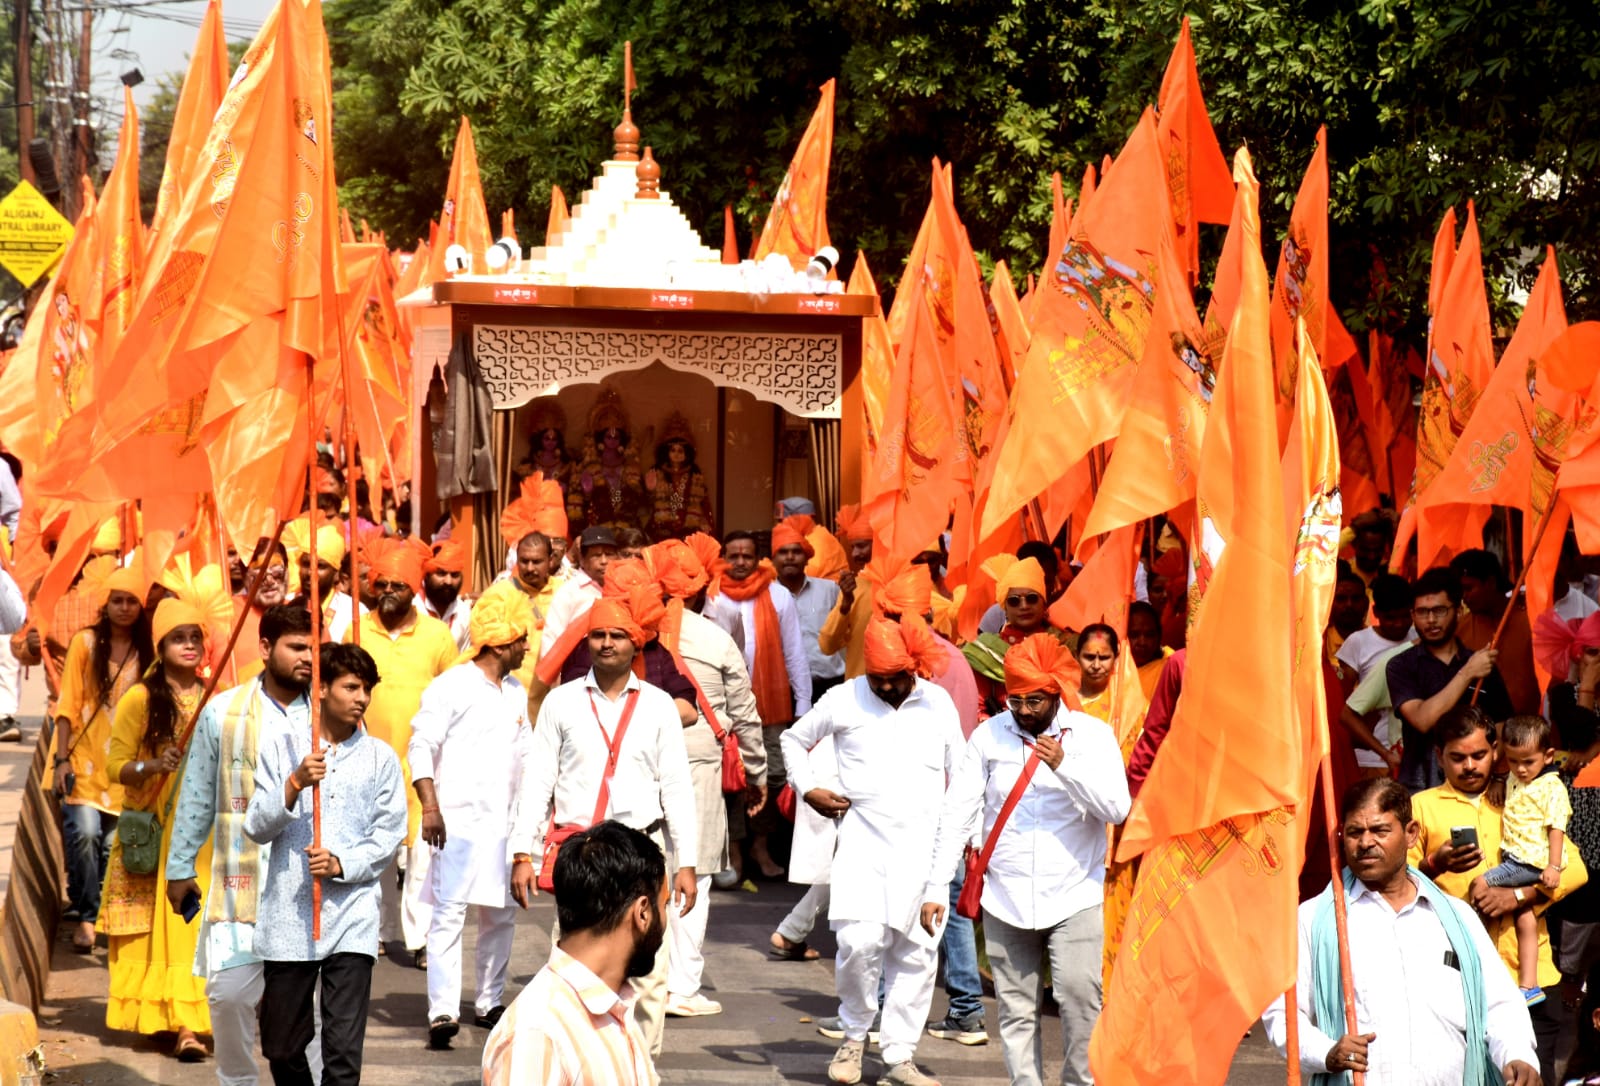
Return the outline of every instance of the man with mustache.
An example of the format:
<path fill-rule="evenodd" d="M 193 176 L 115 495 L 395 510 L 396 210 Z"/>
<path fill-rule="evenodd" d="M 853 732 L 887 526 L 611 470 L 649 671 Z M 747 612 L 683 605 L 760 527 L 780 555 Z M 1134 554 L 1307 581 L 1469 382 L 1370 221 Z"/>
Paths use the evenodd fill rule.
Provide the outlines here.
<path fill-rule="evenodd" d="M 1482 1086 L 1503 1079 L 1506 1086 L 1539 1086 L 1533 1032 L 1524 1002 L 1508 972 L 1497 967 L 1495 947 L 1471 908 L 1406 863 L 1416 856 L 1421 828 L 1412 818 L 1413 802 L 1400 784 L 1385 778 L 1358 782 L 1345 793 L 1341 807 L 1341 845 L 1347 868 L 1338 882 L 1300 907 L 1297 998 L 1300 1067 L 1308 1076 L 1363 1074 L 1369 1086 Z M 1354 1033 L 1346 1031 L 1333 896 L 1343 892 L 1347 904 L 1350 965 L 1360 1016 Z M 1282 1054 L 1286 1051 L 1286 1013 L 1280 996 L 1263 1016 L 1269 1038 Z M 1484 738 L 1481 729 L 1462 739 Z"/>
<path fill-rule="evenodd" d="M 553 877 L 560 936 L 549 960 L 507 1010 L 485 1044 L 482 1065 L 484 1086 L 510 1086 L 536 1082 L 547 1086 L 652 1086 L 658 1079 L 633 1010 L 637 996 L 627 978 L 651 975 L 664 940 L 669 889 L 663 853 L 644 833 L 609 819 L 568 839 L 560 850 Z"/>
<path fill-rule="evenodd" d="M 1484 919 L 1507 976 L 1517 977 L 1518 943 L 1513 913 L 1530 900 L 1539 915 L 1537 977 L 1541 988 L 1560 983 L 1561 971 L 1555 966 L 1543 912 L 1588 881 L 1588 871 L 1575 853 L 1563 871 L 1556 889 L 1473 886 L 1473 882 L 1501 857 L 1502 811 L 1487 795 L 1495 756 L 1496 726 L 1481 710 L 1464 705 L 1444 714 L 1433 734 L 1445 783 L 1411 797 L 1418 830 L 1409 861 L 1448 894 L 1467 901 Z M 1548 1000 L 1529 1009 L 1537 1039 L 1538 1062 L 1546 1082 L 1554 1081 L 1556 1044 L 1564 1026 L 1565 1013 L 1558 1000 Z M 1477 844 L 1457 848 L 1452 842 L 1452 830 L 1458 827 L 1473 827 Z"/>
<path fill-rule="evenodd" d="M 457 540 L 446 540 L 432 544 L 430 558 L 424 562 L 424 580 L 423 591 L 417 602 L 419 610 L 425 610 L 428 615 L 445 623 L 455 640 L 459 652 L 465 652 L 470 646 L 470 628 L 471 602 L 461 596 L 468 556 L 465 546 Z"/>

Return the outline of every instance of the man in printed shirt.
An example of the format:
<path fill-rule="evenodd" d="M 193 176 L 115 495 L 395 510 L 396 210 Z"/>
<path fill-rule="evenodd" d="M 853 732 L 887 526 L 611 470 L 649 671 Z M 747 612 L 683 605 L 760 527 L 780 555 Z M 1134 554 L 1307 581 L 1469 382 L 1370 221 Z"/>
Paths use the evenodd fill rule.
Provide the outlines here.
<path fill-rule="evenodd" d="M 560 936 L 548 962 L 516 998 L 486 1041 L 482 1062 L 483 1086 L 654 1086 L 659 1080 L 633 1012 L 635 993 L 627 978 L 651 974 L 664 940 L 669 889 L 662 851 L 643 833 L 614 821 L 605 821 L 568 839 L 560 850 L 553 876 Z"/>

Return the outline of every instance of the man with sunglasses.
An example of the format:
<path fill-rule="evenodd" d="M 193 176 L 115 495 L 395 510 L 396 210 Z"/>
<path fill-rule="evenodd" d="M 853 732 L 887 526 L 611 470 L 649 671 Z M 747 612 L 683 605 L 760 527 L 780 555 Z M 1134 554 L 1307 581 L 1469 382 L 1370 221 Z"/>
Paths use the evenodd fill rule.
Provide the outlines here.
<path fill-rule="evenodd" d="M 1432 755 L 1431 731 L 1450 709 L 1473 702 L 1473 688 L 1481 679 L 1482 689 L 1475 703 L 1495 723 L 1511 716 L 1511 704 L 1504 685 L 1495 668 L 1496 650 L 1488 647 L 1472 653 L 1459 641 L 1456 631 L 1462 594 L 1457 579 L 1448 568 L 1436 567 L 1423 573 L 1413 585 L 1412 621 L 1420 642 L 1390 658 L 1385 666 L 1391 702 L 1402 723 L 1402 748 L 1399 781 L 1414 793 L 1443 784 L 1443 773 Z"/>
<path fill-rule="evenodd" d="M 414 718 L 420 709 L 422 693 L 434 679 L 452 667 L 460 654 L 455 636 L 443 620 L 421 613 L 415 603 L 424 585 L 424 552 L 416 544 L 384 539 L 369 550 L 365 571 L 376 606 L 361 618 L 360 644 L 373 658 L 383 681 L 373 688 L 365 719 L 369 734 L 390 746 L 401 760 L 402 772 L 409 778 L 408 750 Z M 385 945 L 402 938 L 417 968 L 426 968 L 425 945 L 431 919 L 431 907 L 422 900 L 432 850 L 420 839 L 421 803 L 409 789 L 406 839 L 381 880 L 380 943 Z"/>

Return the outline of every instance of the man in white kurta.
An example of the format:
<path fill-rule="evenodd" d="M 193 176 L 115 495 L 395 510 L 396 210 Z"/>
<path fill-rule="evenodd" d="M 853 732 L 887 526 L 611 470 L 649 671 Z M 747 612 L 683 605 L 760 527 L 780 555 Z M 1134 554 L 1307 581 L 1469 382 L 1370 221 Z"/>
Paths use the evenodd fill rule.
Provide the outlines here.
<path fill-rule="evenodd" d="M 838 944 L 836 979 L 845 1039 L 829 1067 L 831 1082 L 860 1082 L 864 1044 L 878 1008 L 879 977 L 886 982 L 879 1045 L 887 1071 L 878 1081 L 899 1086 L 938 1086 L 914 1065 L 915 1049 L 928 1016 L 937 966 L 940 931 L 929 932 L 919 923 L 922 904 L 948 902 L 948 881 L 934 873 L 934 852 L 947 780 L 954 773 L 965 745 L 952 699 L 928 678 L 949 659 L 925 622 L 909 615 L 897 623 L 875 616 L 866 629 L 866 674 L 829 691 L 781 740 L 795 793 L 820 813 L 837 818 L 839 827 L 829 916 Z M 830 735 L 834 741 L 840 792 L 817 787 L 807 752 Z"/>
<path fill-rule="evenodd" d="M 424 691 L 407 750 L 412 779 L 423 809 L 421 836 L 434 849 L 425 896 L 434 908 L 427 938 L 429 1045 L 444 1048 L 458 1031 L 462 981 L 461 938 L 468 906 L 478 906 L 475 1023 L 491 1029 L 499 1018 L 512 945 L 515 910 L 509 894 L 510 841 L 515 803 L 527 768 L 532 736 L 527 725 L 527 692 L 511 673 L 523 662 L 532 615 L 526 596 L 509 583 L 493 585 L 474 605 L 470 630 L 476 655 L 439 676 Z"/>
<path fill-rule="evenodd" d="M 544 698 L 533 732 L 529 766 L 518 800 L 512 838 L 516 868 L 513 878 L 519 901 L 526 904 L 543 858 L 544 838 L 552 819 L 557 826 L 593 825 L 611 748 L 625 718 L 628 724 L 617 750 L 607 803 L 598 820 L 615 820 L 647 834 L 662 848 L 673 876 L 673 908 L 683 915 L 694 909 L 697 893 L 694 864 L 698 848 L 694 794 L 680 716 L 670 695 L 632 674 L 633 655 L 644 645 L 645 635 L 621 602 L 604 598 L 590 608 L 588 642 L 593 666 L 584 679 L 557 686 Z M 639 998 L 633 1011 L 655 1054 L 660 1052 L 668 954 L 658 953 L 649 977 L 628 978 Z"/>

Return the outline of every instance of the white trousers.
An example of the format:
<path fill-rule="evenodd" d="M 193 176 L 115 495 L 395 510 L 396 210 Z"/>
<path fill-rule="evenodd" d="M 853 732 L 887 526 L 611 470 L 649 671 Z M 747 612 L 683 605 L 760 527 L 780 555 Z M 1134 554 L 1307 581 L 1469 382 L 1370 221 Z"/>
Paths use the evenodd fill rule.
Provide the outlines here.
<path fill-rule="evenodd" d="M 669 995 L 686 998 L 697 995 L 701 989 L 704 967 L 703 946 L 706 933 L 710 900 L 711 875 L 698 875 L 696 880 L 697 892 L 696 904 L 687 916 L 680 916 L 677 907 L 668 906 L 668 941 L 670 945 L 666 989 Z"/>
<path fill-rule="evenodd" d="M 10 716 L 14 717 L 20 712 L 20 690 L 22 678 L 22 665 L 11 652 L 7 644 L 0 641 L 0 717 Z"/>
<path fill-rule="evenodd" d="M 459 1016 L 462 991 L 462 936 L 469 905 L 459 902 L 434 904 L 426 942 L 429 1022 L 444 1015 L 453 1018 Z M 502 1004 L 508 972 L 514 933 L 516 910 L 515 905 L 502 908 L 476 906 L 478 929 L 475 977 L 475 1014 L 483 1015 Z"/>
<path fill-rule="evenodd" d="M 258 1010 L 264 989 L 264 971 L 260 961 L 212 972 L 206 981 L 206 993 L 212 1024 L 212 1034 L 218 1081 L 223 1086 L 257 1086 L 260 1077 L 256 1054 L 258 1034 Z M 306 1050 L 313 1080 L 320 1080 L 322 1067 L 319 1006 L 313 1038 Z"/>
<path fill-rule="evenodd" d="M 880 974 L 885 987 L 880 1034 L 880 1051 L 886 1067 L 913 1059 L 931 1007 L 938 962 L 938 943 L 918 940 L 881 923 L 865 921 L 843 921 L 835 929 L 838 952 L 836 963 L 836 986 L 840 1000 L 840 1016 L 847 1039 L 865 1041 L 877 1012 Z"/>
<path fill-rule="evenodd" d="M 420 834 L 411 846 L 402 845 L 381 878 L 380 939 L 384 944 L 402 940 L 407 950 L 414 953 L 425 945 L 431 921 L 432 906 L 422 900 L 423 888 L 428 880 L 433 849 L 422 840 Z"/>
<path fill-rule="evenodd" d="M 805 942 L 818 921 L 828 910 L 831 897 L 831 883 L 820 883 L 811 886 L 778 926 L 777 933 L 792 943 Z"/>

